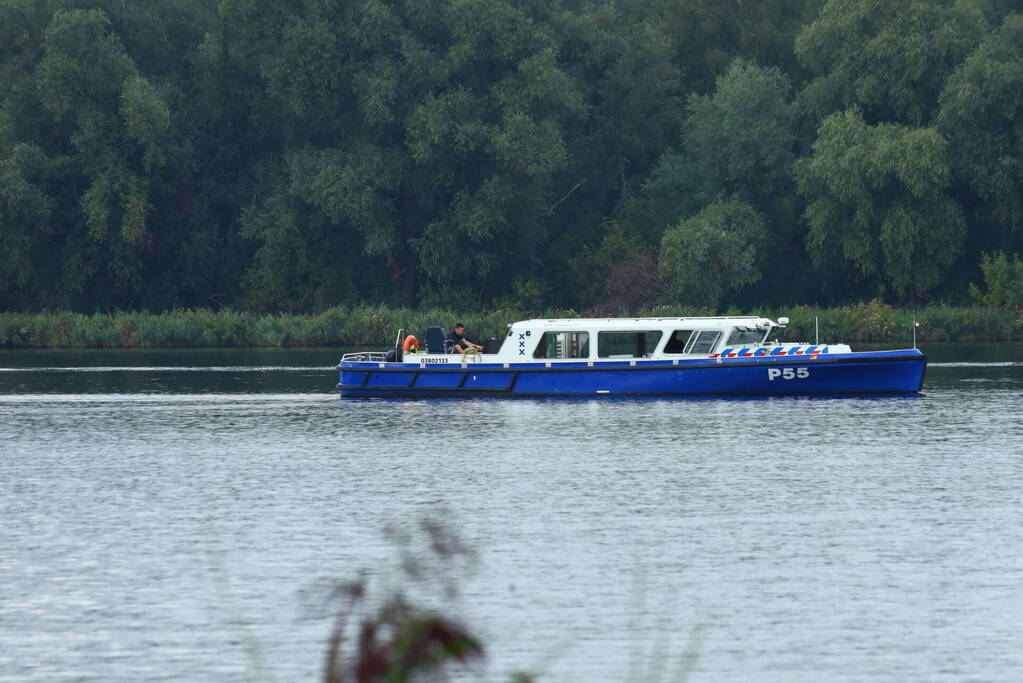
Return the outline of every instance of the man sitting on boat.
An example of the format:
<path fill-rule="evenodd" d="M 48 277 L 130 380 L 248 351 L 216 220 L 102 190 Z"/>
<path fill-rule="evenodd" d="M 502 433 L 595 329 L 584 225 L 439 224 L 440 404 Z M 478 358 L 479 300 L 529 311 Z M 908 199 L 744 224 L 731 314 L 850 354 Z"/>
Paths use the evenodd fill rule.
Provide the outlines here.
<path fill-rule="evenodd" d="M 460 322 L 455 325 L 453 330 L 447 335 L 447 342 L 449 342 L 453 351 L 457 353 L 463 353 L 470 348 L 481 350 L 483 347 L 465 339 L 464 334 L 465 329 L 463 323 Z"/>

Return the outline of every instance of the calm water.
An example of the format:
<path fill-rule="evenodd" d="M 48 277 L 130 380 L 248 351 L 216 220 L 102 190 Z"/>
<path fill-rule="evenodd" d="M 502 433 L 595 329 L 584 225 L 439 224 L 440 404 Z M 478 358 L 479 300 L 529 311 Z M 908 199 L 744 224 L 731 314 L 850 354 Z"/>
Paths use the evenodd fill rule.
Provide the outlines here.
<path fill-rule="evenodd" d="M 461 582 L 461 597 L 447 606 L 488 644 L 487 661 L 462 678 L 500 681 L 519 668 L 540 671 L 544 681 L 670 680 L 686 649 L 696 652 L 689 680 L 820 681 L 1017 681 L 1023 673 L 1023 345 L 925 347 L 931 358 L 923 396 L 911 398 L 575 401 L 339 401 L 334 392 L 336 351 L 0 352 L 0 681 L 315 681 L 330 623 L 322 607 L 324 586 L 367 569 L 376 586 L 400 584 L 385 524 L 409 529 L 426 516 L 444 516 L 479 553 Z"/>

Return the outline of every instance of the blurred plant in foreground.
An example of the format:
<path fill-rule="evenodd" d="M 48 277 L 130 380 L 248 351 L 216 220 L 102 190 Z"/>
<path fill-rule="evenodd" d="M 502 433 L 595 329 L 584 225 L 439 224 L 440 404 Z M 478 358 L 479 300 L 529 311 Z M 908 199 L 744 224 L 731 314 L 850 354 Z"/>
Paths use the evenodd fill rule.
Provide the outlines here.
<path fill-rule="evenodd" d="M 436 610 L 417 605 L 400 589 L 395 589 L 382 600 L 371 595 L 368 578 L 363 574 L 357 580 L 336 586 L 333 597 L 338 603 L 327 648 L 323 683 L 400 683 L 405 681 L 444 679 L 444 668 L 449 664 L 468 665 L 484 657 L 484 649 L 480 641 L 455 619 Z M 385 532 L 399 549 L 401 571 L 407 587 L 440 588 L 445 602 L 450 603 L 458 596 L 456 575 L 474 562 L 475 554 L 446 524 L 426 518 L 417 526 L 416 533 L 392 527 Z M 515 674 L 512 683 L 528 683 L 533 680 L 528 674 Z M 425 541 L 426 549 L 417 551 L 415 547 L 417 539 Z"/>

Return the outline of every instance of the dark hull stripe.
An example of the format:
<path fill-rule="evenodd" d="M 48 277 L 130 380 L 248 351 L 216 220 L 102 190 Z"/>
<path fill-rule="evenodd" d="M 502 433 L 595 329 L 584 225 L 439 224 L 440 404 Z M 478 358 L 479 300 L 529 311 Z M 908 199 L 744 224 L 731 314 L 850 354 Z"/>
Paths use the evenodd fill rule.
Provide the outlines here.
<path fill-rule="evenodd" d="M 468 398 L 505 398 L 544 399 L 572 398 L 603 399 L 630 398 L 679 398 L 694 399 L 724 397 L 771 398 L 776 397 L 812 397 L 817 398 L 859 396 L 920 396 L 920 390 L 869 391 L 865 390 L 818 392 L 813 391 L 771 392 L 724 392 L 691 394 L 674 392 L 601 394 L 587 393 L 562 393 L 558 394 L 546 393 L 512 393 L 503 391 L 497 394 L 480 390 L 460 390 L 414 391 L 381 389 L 375 392 L 358 390 L 346 393 L 344 398 L 445 398 L 449 399 Z"/>
<path fill-rule="evenodd" d="M 863 357 L 852 356 L 840 357 L 822 357 L 796 356 L 773 357 L 767 356 L 745 359 L 726 359 L 722 361 L 690 362 L 678 365 L 671 364 L 624 366 L 620 365 L 568 366 L 553 365 L 549 368 L 543 365 L 532 367 L 521 365 L 510 367 L 481 367 L 454 365 L 399 366 L 395 365 L 381 367 L 376 363 L 353 363 L 338 365 L 339 370 L 351 372 L 450 373 L 543 372 L 562 372 L 675 370 L 748 367 L 761 367 L 766 365 L 813 366 L 832 364 L 920 361 L 926 363 L 926 355 L 915 354 Z"/>

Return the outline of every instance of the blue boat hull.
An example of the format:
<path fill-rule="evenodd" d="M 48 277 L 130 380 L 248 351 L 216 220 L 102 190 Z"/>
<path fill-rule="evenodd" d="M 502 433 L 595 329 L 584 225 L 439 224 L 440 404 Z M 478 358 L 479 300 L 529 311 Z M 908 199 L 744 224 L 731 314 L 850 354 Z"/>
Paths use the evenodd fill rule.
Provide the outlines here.
<path fill-rule="evenodd" d="M 857 394 L 895 394 L 920 392 L 927 360 L 919 350 L 907 350 L 777 358 L 767 357 L 681 361 L 583 362 L 546 365 L 530 363 L 421 366 L 412 364 L 351 362 L 339 364 L 340 380 L 338 387 L 342 397 L 430 398 L 435 397 L 561 397 Z"/>

